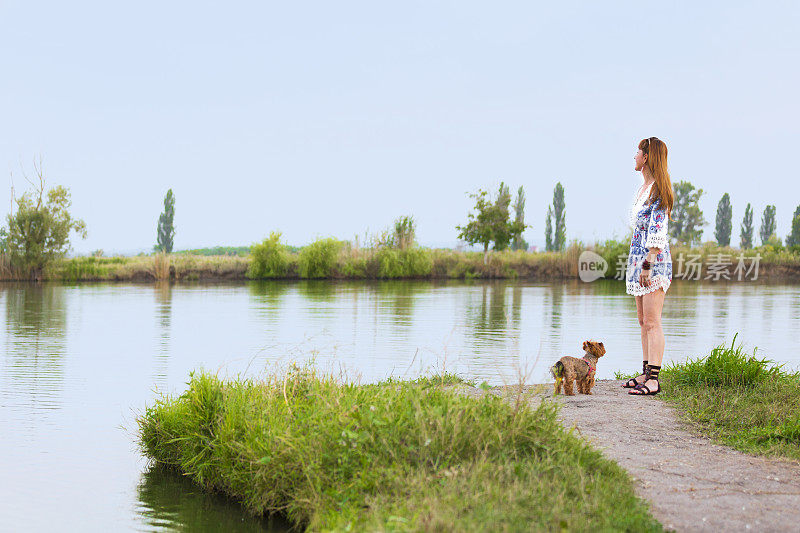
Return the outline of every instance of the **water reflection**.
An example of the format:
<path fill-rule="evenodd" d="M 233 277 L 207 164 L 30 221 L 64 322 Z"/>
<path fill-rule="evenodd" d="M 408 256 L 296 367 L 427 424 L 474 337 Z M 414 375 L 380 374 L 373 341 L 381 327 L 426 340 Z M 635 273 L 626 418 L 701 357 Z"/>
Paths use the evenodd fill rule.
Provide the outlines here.
<path fill-rule="evenodd" d="M 340 282 L 332 282 L 325 280 L 305 280 L 297 283 L 297 288 L 301 295 L 312 302 L 323 303 L 330 303 L 334 301 L 336 297 L 337 291 L 340 287 Z M 341 286 L 346 286 L 346 283 L 342 283 Z"/>
<path fill-rule="evenodd" d="M 482 284 L 477 287 L 480 295 L 476 302 L 472 302 L 466 308 L 467 315 L 473 334 L 477 337 L 500 342 L 505 340 L 509 331 L 518 330 L 521 316 L 522 294 L 522 288 L 504 281 L 496 281 Z M 511 292 L 511 303 L 509 308 L 507 297 Z"/>
<path fill-rule="evenodd" d="M 189 479 L 163 467 L 154 466 L 143 473 L 137 489 L 138 503 L 135 510 L 140 517 L 144 531 L 165 530 L 186 531 L 208 533 L 285 532 L 290 531 L 290 524 L 281 518 L 258 518 L 245 514 L 239 504 L 220 495 L 203 492 Z"/>
<path fill-rule="evenodd" d="M 168 377 L 168 375 L 171 346 L 172 294 L 172 284 L 168 281 L 161 281 L 155 283 L 153 287 L 155 303 L 155 311 L 154 316 L 157 323 L 157 349 L 155 355 L 155 361 L 153 369 L 153 382 L 159 390 L 165 390 Z"/>
<path fill-rule="evenodd" d="M 255 281 L 247 284 L 247 286 L 254 301 L 260 302 L 262 308 L 272 309 L 276 309 L 280 308 L 282 299 L 285 293 L 293 286 L 292 282 L 282 281 Z"/>
<path fill-rule="evenodd" d="M 430 291 L 435 285 L 426 282 L 412 281 L 380 281 L 372 285 L 376 297 L 375 301 L 380 302 L 379 309 L 383 312 L 391 315 L 401 320 L 407 321 L 413 314 L 415 302 L 422 294 Z M 367 292 L 371 292 L 369 286 L 366 286 Z"/>
<path fill-rule="evenodd" d="M 566 286 L 561 284 L 553 284 L 548 287 L 545 299 L 545 313 L 548 329 L 548 336 L 552 345 L 558 345 L 562 330 L 563 315 L 562 311 L 564 295 Z"/>
<path fill-rule="evenodd" d="M 67 289 L 63 286 L 47 284 L 18 284 L 4 288 L 6 329 L 5 350 L 6 362 L 3 376 L 2 405 L 26 410 L 34 417 L 42 415 L 42 411 L 57 409 L 61 406 L 61 396 L 64 380 L 65 331 L 67 318 L 65 293 Z"/>

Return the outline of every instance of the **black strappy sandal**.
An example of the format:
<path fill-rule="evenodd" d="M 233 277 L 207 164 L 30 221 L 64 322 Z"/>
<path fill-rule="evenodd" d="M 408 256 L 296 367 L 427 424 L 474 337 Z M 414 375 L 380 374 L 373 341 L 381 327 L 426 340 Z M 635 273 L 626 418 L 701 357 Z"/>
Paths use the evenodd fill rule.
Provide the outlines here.
<path fill-rule="evenodd" d="M 660 366 L 648 366 L 647 378 L 644 383 L 638 385 L 628 392 L 629 395 L 642 396 L 657 395 L 661 390 L 658 375 L 660 371 Z M 654 391 L 649 388 L 645 383 L 650 380 L 656 380 L 658 388 Z"/>
<path fill-rule="evenodd" d="M 639 386 L 644 382 L 640 383 L 636 380 L 639 376 L 630 379 L 621 386 L 624 388 L 633 389 Z M 642 374 L 639 375 L 647 378 L 648 374 L 648 366 L 647 361 L 643 361 Z"/>
<path fill-rule="evenodd" d="M 641 384 L 636 387 L 627 393 L 630 395 L 639 396 L 657 395 L 661 391 L 660 384 L 658 380 L 654 378 L 649 379 L 655 379 L 659 387 L 653 392 L 646 384 Z M 633 392 L 635 391 L 645 391 L 643 392 Z"/>

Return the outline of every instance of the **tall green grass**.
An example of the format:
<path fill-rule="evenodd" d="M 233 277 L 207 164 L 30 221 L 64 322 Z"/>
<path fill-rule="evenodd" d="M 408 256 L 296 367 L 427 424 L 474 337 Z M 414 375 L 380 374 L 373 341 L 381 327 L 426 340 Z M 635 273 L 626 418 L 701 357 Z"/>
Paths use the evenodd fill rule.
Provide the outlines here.
<path fill-rule="evenodd" d="M 780 456 L 800 459 L 800 374 L 785 369 L 768 358 L 757 358 L 755 348 L 752 354 L 736 343 L 737 334 L 729 345 L 725 343 L 715 347 L 705 356 L 666 366 L 661 372 L 664 399 L 676 405 L 686 418 L 696 423 L 706 433 L 720 442 L 750 453 Z"/>
<path fill-rule="evenodd" d="M 475 400 L 448 386 L 460 380 L 453 376 L 367 385 L 349 384 L 306 368 L 261 379 L 222 380 L 203 372 L 193 373 L 187 391 L 177 397 L 163 397 L 147 408 L 139 420 L 141 446 L 150 458 L 182 472 L 207 489 L 226 493 L 255 514 L 278 513 L 310 531 L 517 531 L 544 530 L 595 531 L 656 531 L 662 529 L 634 493 L 630 479 L 622 469 L 568 431 L 556 420 L 556 407 L 546 403 L 534 409 L 519 401 L 515 406 L 490 394 Z"/>
<path fill-rule="evenodd" d="M 765 358 L 758 359 L 755 355 L 757 347 L 752 355 L 748 354 L 741 343 L 736 345 L 737 332 L 729 346 L 722 344 L 714 347 L 708 355 L 669 366 L 664 370 L 672 382 L 679 385 L 706 385 L 714 387 L 753 387 L 765 381 L 774 381 L 780 379 L 784 374 L 780 365 L 776 365 L 772 360 Z"/>

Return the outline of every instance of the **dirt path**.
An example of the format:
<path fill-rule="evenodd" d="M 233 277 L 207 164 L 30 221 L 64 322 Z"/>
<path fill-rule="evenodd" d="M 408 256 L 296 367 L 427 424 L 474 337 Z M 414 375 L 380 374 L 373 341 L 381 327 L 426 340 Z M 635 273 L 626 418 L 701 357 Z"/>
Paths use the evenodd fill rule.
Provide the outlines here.
<path fill-rule="evenodd" d="M 574 426 L 582 436 L 626 469 L 636 481 L 638 494 L 650 502 L 653 515 L 668 529 L 680 531 L 800 531 L 800 463 L 755 457 L 712 443 L 709 439 L 699 436 L 680 420 L 672 408 L 658 398 L 638 398 L 629 396 L 619 381 L 597 381 L 592 395 L 559 396 L 555 399 L 561 404 L 560 417 L 566 426 Z M 545 397 L 552 396 L 552 385 L 540 389 Z"/>

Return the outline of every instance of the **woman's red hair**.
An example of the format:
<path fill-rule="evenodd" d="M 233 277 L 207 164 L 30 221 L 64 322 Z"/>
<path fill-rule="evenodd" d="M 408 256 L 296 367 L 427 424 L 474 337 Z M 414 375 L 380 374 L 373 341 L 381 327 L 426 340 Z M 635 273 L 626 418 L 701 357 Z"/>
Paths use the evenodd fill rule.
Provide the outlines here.
<path fill-rule="evenodd" d="M 646 203 L 650 204 L 660 199 L 659 208 L 665 209 L 669 218 L 672 210 L 674 199 L 674 195 L 667 164 L 667 148 L 665 143 L 656 137 L 652 137 L 641 140 L 638 146 L 647 157 L 645 163 L 651 172 L 655 179 L 650 195 Z"/>

